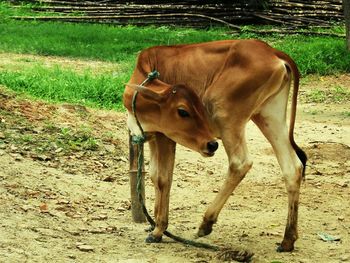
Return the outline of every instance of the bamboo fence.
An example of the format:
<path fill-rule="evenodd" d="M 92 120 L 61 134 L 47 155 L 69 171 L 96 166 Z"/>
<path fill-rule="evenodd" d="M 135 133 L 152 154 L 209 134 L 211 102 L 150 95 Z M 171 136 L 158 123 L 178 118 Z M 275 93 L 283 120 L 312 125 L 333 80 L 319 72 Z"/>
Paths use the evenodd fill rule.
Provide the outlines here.
<path fill-rule="evenodd" d="M 232 1 L 229 3 L 221 1 L 197 0 L 178 1 L 174 2 L 163 0 L 149 1 L 145 0 L 125 1 L 106 0 L 94 1 L 70 0 L 32 0 L 34 3 L 32 9 L 40 14 L 33 16 L 13 16 L 16 19 L 55 20 L 69 22 L 79 22 L 102 23 L 125 25 L 127 24 L 142 25 L 175 25 L 195 27 L 206 27 L 218 24 L 225 24 L 234 28 L 235 25 L 254 24 L 277 24 L 292 27 L 300 27 L 315 26 L 326 27 L 335 22 L 343 21 L 344 19 L 341 0 L 324 0 L 320 1 L 312 0 L 299 0 L 287 1 L 269 0 L 266 5 L 252 4 L 247 1 Z"/>

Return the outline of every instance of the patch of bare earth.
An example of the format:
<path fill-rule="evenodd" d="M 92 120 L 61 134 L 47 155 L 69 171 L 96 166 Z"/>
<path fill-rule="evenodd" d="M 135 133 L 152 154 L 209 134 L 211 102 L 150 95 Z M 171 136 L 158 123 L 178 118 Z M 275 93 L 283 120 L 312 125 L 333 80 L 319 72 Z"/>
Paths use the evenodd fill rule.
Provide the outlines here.
<path fill-rule="evenodd" d="M 144 230 L 149 225 L 132 223 L 129 195 L 127 136 L 124 113 L 94 110 L 76 105 L 51 105 L 41 102 L 22 99 L 2 87 L 0 96 L 0 262 L 219 262 L 216 252 L 185 246 L 166 238 L 160 244 L 146 244 L 144 240 L 147 234 Z M 247 133 L 249 150 L 254 161 L 252 169 L 227 202 L 211 235 L 200 239 L 200 241 L 254 252 L 253 262 L 350 262 L 350 128 L 349 117 L 343 114 L 343 109 L 349 109 L 350 101 L 324 103 L 306 102 L 303 91 L 296 126 L 296 140 L 309 156 L 306 179 L 302 184 L 299 220 L 299 236 L 294 253 L 276 253 L 276 244 L 282 240 L 287 214 L 287 195 L 278 165 L 269 144 L 253 124 L 248 124 Z M 224 181 L 226 172 L 226 157 L 222 146 L 213 158 L 204 158 L 182 147 L 178 147 L 170 207 L 170 232 L 189 238 L 193 238 L 205 210 Z M 153 210 L 154 195 L 150 180 L 146 180 L 146 200 L 149 210 Z M 97 144 L 81 144 L 74 135 L 89 130 L 87 141 L 91 140 Z M 319 79 L 314 78 L 300 88 L 305 91 L 319 85 Z M 339 238 L 338 241 L 322 241 L 319 236 L 320 232 Z M 349 76 L 337 76 L 344 87 L 350 87 Z M 322 111 L 327 112 L 335 106 L 335 110 L 329 117 L 316 113 Z M 68 146 L 59 145 L 62 140 L 67 144 L 74 143 Z M 318 112 L 313 114 L 309 113 L 310 107 Z"/>

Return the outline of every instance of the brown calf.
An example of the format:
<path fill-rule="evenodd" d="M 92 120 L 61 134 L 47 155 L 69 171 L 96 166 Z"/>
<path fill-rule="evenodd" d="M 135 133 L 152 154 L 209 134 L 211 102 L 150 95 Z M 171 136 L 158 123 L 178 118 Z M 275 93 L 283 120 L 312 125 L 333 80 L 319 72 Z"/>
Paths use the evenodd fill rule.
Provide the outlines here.
<path fill-rule="evenodd" d="M 155 135 L 149 142 L 151 151 L 150 172 L 156 193 L 155 208 L 154 212 L 156 224 L 155 228 L 146 241 L 151 242 L 159 242 L 168 225 L 169 197 L 174 165 L 176 142 L 200 153 L 204 156 L 212 156 L 218 146 L 214 138 L 221 138 L 229 160 L 227 178 L 218 194 L 205 213 L 203 220 L 199 228 L 198 235 L 202 236 L 210 234 L 221 210 L 230 195 L 253 165 L 247 150 L 245 136 L 245 127 L 248 121 L 252 119 L 272 145 L 283 173 L 288 194 L 288 215 L 284 238 L 277 251 L 292 251 L 297 237 L 297 222 L 300 184 L 307 158 L 305 154 L 296 144 L 293 137 L 299 82 L 299 72 L 293 60 L 287 55 L 258 40 L 230 40 L 188 45 L 152 47 L 141 52 L 134 72 L 124 92 L 124 104 L 129 113 L 128 126 L 132 134 L 137 135 L 141 132 L 131 111 L 131 100 L 136 88 L 141 94 L 137 102 L 137 116 L 145 132 Z M 286 124 L 286 112 L 291 80 L 294 79 L 291 113 L 289 129 Z M 160 78 L 147 83 L 147 88 L 135 85 L 144 81 L 148 73 L 155 69 L 160 72 Z"/>

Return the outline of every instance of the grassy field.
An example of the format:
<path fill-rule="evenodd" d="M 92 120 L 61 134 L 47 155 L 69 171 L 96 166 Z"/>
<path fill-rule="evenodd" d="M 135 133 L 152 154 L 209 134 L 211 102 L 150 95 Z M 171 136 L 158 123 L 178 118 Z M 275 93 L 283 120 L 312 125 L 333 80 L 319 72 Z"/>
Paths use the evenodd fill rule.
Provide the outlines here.
<path fill-rule="evenodd" d="M 107 73 L 95 74 L 91 71 L 79 72 L 68 69 L 63 69 L 58 66 L 54 68 L 48 68 L 40 64 L 27 68 L 15 69 L 4 66 L 0 68 L 0 84 L 17 91 L 24 92 L 31 95 L 53 101 L 63 101 L 86 104 L 90 106 L 121 109 L 120 100 L 124 84 L 128 79 L 133 69 L 135 60 L 138 52 L 147 47 L 157 45 L 170 45 L 182 43 L 193 43 L 223 39 L 242 38 L 257 38 L 265 40 L 271 45 L 289 54 L 297 63 L 303 75 L 310 74 L 318 74 L 323 75 L 350 72 L 350 55 L 345 49 L 345 39 L 333 37 L 320 37 L 300 35 L 293 35 L 283 36 L 278 35 L 260 36 L 248 33 L 237 34 L 233 35 L 227 28 L 215 28 L 204 30 L 164 27 L 137 27 L 131 26 L 125 27 L 89 24 L 72 24 L 66 23 L 13 21 L 9 17 L 20 12 L 29 12 L 26 7 L 15 11 L 5 4 L 0 2 L 0 52 L 6 52 L 55 56 L 92 60 L 105 61 L 115 63 L 118 72 L 114 74 Z M 344 29 L 338 25 L 331 29 L 332 32 L 343 33 Z"/>
<path fill-rule="evenodd" d="M 350 56 L 345 49 L 345 39 L 332 37 L 321 37 L 298 35 L 281 36 L 277 35 L 267 36 L 260 36 L 246 32 L 239 35 L 232 35 L 227 28 L 215 28 L 207 30 L 201 30 L 165 27 L 137 27 L 131 26 L 123 27 L 92 24 L 73 24 L 53 22 L 34 22 L 8 21 L 0 24 L 0 29 L 2 33 L 0 37 L 0 50 L 14 52 L 75 57 L 93 59 L 123 63 L 132 63 L 137 53 L 144 48 L 156 45 L 170 45 L 188 43 L 194 43 L 224 39 L 241 38 L 239 39 L 256 38 L 264 40 L 273 46 L 291 55 L 298 64 L 303 74 L 315 73 L 324 75 L 350 70 Z M 338 32 L 339 27 L 333 29 Z"/>

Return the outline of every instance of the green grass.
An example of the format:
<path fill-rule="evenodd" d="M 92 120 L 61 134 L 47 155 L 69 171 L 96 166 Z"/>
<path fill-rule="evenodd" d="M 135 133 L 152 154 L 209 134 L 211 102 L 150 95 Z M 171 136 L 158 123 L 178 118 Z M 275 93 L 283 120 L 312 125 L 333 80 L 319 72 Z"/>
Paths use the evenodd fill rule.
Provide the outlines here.
<path fill-rule="evenodd" d="M 98 140 L 92 136 L 92 133 L 90 128 L 86 127 L 82 127 L 79 129 L 75 130 L 71 128 L 61 128 L 59 132 L 58 133 L 59 135 L 57 139 L 56 137 L 56 145 L 60 148 L 64 149 L 68 147 L 71 150 L 97 150 L 98 148 Z"/>
<path fill-rule="evenodd" d="M 224 29 L 216 29 L 205 31 L 190 29 L 175 29 L 163 27 L 149 27 L 145 28 L 131 27 L 114 27 L 98 25 L 54 23 L 18 22 L 12 22 L 0 23 L 0 31 L 5 33 L 0 35 L 0 51 L 6 52 L 27 53 L 42 55 L 51 55 L 116 62 L 121 65 L 119 74 L 99 74 L 95 76 L 90 72 L 80 74 L 71 70 L 65 70 L 61 68 L 49 69 L 41 65 L 20 70 L 0 70 L 0 83 L 14 90 L 22 92 L 51 101 L 79 103 L 95 107 L 114 108 L 121 109 L 121 97 L 124 86 L 132 72 L 137 54 L 141 50 L 149 46 L 167 44 L 189 43 L 206 41 L 228 37 L 224 33 Z"/>
<path fill-rule="evenodd" d="M 8 23 L 0 23 L 0 50 L 21 53 L 29 53 L 43 55 L 53 55 L 95 59 L 115 62 L 128 61 L 134 61 L 137 52 L 149 46 L 200 42 L 228 38 L 224 33 L 224 29 L 220 29 L 205 31 L 189 29 L 176 29 L 164 27 L 149 27 L 143 28 L 131 26 L 123 27 L 113 27 L 105 25 L 85 24 L 77 24 L 46 22 L 47 23 L 33 22 L 12 21 Z"/>
<path fill-rule="evenodd" d="M 276 43 L 275 47 L 291 55 L 291 56 L 297 63 L 300 70 L 303 75 L 310 74 L 328 75 L 343 72 L 350 72 L 350 52 L 347 51 L 345 47 L 345 39 L 326 37 L 317 37 L 295 36 L 288 37 L 288 43 Z"/>
<path fill-rule="evenodd" d="M 340 114 L 344 117 L 350 118 L 350 111 L 345 111 Z"/>
<path fill-rule="evenodd" d="M 6 111 L 0 109 L 0 115 L 6 118 L 7 122 L 0 122 L 0 131 L 4 137 L 3 140 L 6 146 L 2 147 L 9 147 L 12 145 L 19 149 L 16 150 L 24 155 L 30 152 L 35 155 L 46 153 L 54 157 L 58 155 L 67 155 L 75 151 L 94 151 L 101 150 L 101 146 L 103 143 L 103 139 L 96 137 L 93 133 L 92 128 L 86 126 L 70 127 L 60 127 L 50 122 L 46 126 L 42 127 L 43 132 L 35 132 L 36 127 L 26 118 L 15 113 Z"/>
<path fill-rule="evenodd" d="M 168 45 L 188 43 L 195 43 L 216 40 L 238 38 L 244 39 L 249 38 L 258 38 L 266 41 L 273 46 L 289 54 L 297 63 L 303 74 L 316 73 L 322 75 L 350 71 L 350 53 L 345 50 L 345 39 L 334 37 L 320 37 L 300 35 L 290 35 L 282 36 L 277 34 L 267 35 L 256 35 L 245 30 L 239 35 L 232 35 L 230 29 L 223 27 L 200 30 L 171 27 L 142 27 L 128 26 L 124 27 L 93 24 L 78 24 L 54 22 L 30 22 L 9 20 L 11 16 L 21 14 L 33 14 L 30 10 L 31 4 L 24 5 L 20 8 L 15 9 L 5 2 L 0 2 L 0 9 L 0 33 L 0 51 L 8 51 L 20 53 L 29 53 L 43 55 L 53 55 L 95 59 L 114 62 L 122 62 L 132 66 L 137 53 L 144 48 L 157 45 Z M 344 34 L 345 30 L 343 25 L 336 25 L 329 29 L 323 29 L 323 31 L 340 34 Z M 276 29 L 276 27 L 270 26 L 259 27 L 245 26 L 244 29 Z M 312 31 L 319 31 L 322 29 L 315 29 Z"/>
<path fill-rule="evenodd" d="M 317 89 L 313 90 L 311 90 L 307 95 L 307 100 L 308 102 L 321 103 L 325 101 L 326 99 L 326 95 L 325 91 Z"/>
<path fill-rule="evenodd" d="M 232 35 L 227 28 L 213 28 L 206 30 L 200 30 L 169 27 L 158 27 L 112 26 L 92 24 L 76 24 L 53 22 L 35 22 L 15 21 L 8 19 L 12 15 L 31 13 L 29 4 L 22 8 L 14 10 L 8 4 L 1 2 L 0 7 L 0 52 L 28 53 L 42 55 L 50 55 L 115 62 L 121 65 L 118 74 L 92 74 L 92 72 L 79 73 L 72 70 L 63 69 L 58 66 L 54 69 L 50 69 L 41 65 L 21 70 L 15 70 L 6 68 L 0 69 L 0 83 L 14 90 L 28 93 L 34 96 L 53 101 L 63 101 L 86 104 L 90 106 L 121 109 L 121 97 L 124 86 L 132 72 L 138 52 L 147 47 L 157 45 L 168 45 L 209 41 L 223 39 L 242 38 L 259 38 L 266 41 L 275 47 L 289 54 L 296 62 L 303 75 L 310 74 L 324 75 L 345 72 L 350 72 L 350 53 L 345 50 L 345 39 L 333 37 L 319 37 L 300 35 L 293 35 L 283 36 L 277 35 L 261 36 L 245 32 L 239 35 Z M 344 33 L 344 28 L 340 26 L 335 26 L 328 31 L 338 33 Z"/>
<path fill-rule="evenodd" d="M 88 106 L 121 109 L 121 99 L 123 86 L 128 80 L 128 74 L 120 74 L 116 76 L 110 75 L 99 75 L 95 76 L 91 72 L 87 71 L 85 73 L 79 74 L 71 70 L 63 69 L 56 66 L 52 69 L 51 69 L 39 65 L 19 71 L 8 71 L 4 70 L 0 71 L 0 83 L 15 91 L 27 93 L 35 97 L 42 98 L 49 101 L 56 102 L 67 102 L 88 105 Z"/>
<path fill-rule="evenodd" d="M 125 27 L 90 24 L 75 24 L 52 22 L 39 22 L 7 21 L 0 23 L 0 51 L 8 51 L 20 53 L 29 53 L 43 55 L 52 55 L 94 59 L 115 62 L 122 62 L 132 66 L 138 52 L 144 48 L 156 45 L 170 45 L 184 43 L 193 43 L 224 39 L 241 38 L 259 38 L 266 41 L 275 47 L 289 54 L 297 63 L 302 73 L 307 74 L 315 73 L 323 75 L 350 71 L 350 53 L 345 50 L 345 39 L 333 37 L 321 37 L 298 35 L 280 36 L 276 35 L 270 36 L 259 36 L 255 34 L 245 33 L 233 36 L 227 33 L 228 28 L 214 28 L 207 30 L 201 30 L 165 27 L 139 27 L 129 26 Z M 334 27 L 334 31 L 338 32 L 340 27 Z"/>
<path fill-rule="evenodd" d="M 6 21 L 10 20 L 10 16 L 25 15 L 30 15 L 34 14 L 31 10 L 32 5 L 30 4 L 22 4 L 20 8 L 16 8 L 12 7 L 10 3 L 7 1 L 0 1 L 0 21 Z"/>
<path fill-rule="evenodd" d="M 332 103 L 339 103 L 343 102 L 350 101 L 350 92 L 347 88 L 337 85 L 334 86 L 327 89 L 315 89 L 309 90 L 306 94 L 306 102 L 321 103 L 327 102 Z"/>

